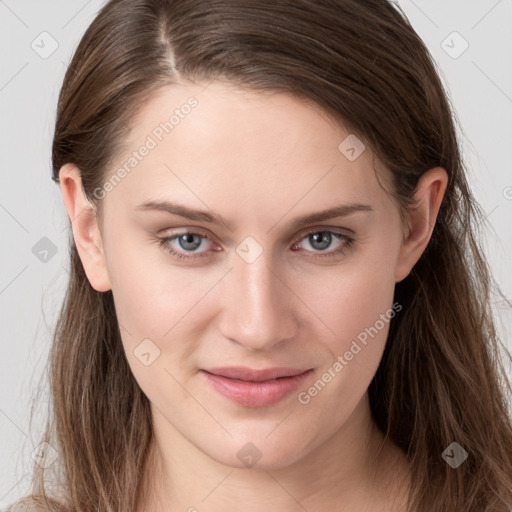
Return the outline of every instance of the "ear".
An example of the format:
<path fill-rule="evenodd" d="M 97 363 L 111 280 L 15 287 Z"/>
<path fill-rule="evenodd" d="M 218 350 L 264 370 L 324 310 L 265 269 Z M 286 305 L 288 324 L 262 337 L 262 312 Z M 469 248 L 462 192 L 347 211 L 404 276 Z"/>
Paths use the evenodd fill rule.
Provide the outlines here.
<path fill-rule="evenodd" d="M 91 285 L 96 291 L 103 292 L 112 289 L 107 271 L 101 235 L 97 220 L 96 209 L 92 203 L 88 200 L 83 191 L 80 170 L 74 165 L 68 163 L 61 167 L 59 174 L 59 181 L 64 204 L 71 221 L 74 240 L 87 277 Z"/>
<path fill-rule="evenodd" d="M 395 271 L 395 281 L 398 282 L 407 277 L 427 246 L 432 234 L 448 181 L 447 173 L 443 168 L 437 167 L 429 170 L 423 174 L 419 180 L 414 197 L 414 204 L 409 207 L 407 214 L 407 227 L 398 256 Z"/>

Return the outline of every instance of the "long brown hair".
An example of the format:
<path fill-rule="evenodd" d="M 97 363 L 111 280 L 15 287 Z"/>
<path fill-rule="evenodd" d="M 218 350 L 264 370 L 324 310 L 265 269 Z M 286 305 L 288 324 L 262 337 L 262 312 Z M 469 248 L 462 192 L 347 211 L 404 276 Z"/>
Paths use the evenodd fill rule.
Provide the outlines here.
<path fill-rule="evenodd" d="M 384 0 L 113 0 L 105 5 L 85 33 L 68 68 L 60 94 L 53 146 L 53 180 L 57 183 L 60 167 L 71 162 L 81 170 L 84 192 L 100 214 L 101 201 L 93 192 L 101 187 L 137 113 L 158 89 L 185 80 L 196 81 L 227 80 L 252 90 L 285 92 L 318 104 L 363 141 L 393 174 L 393 193 L 403 212 L 409 207 L 420 176 L 437 165 L 447 170 L 449 181 L 430 243 L 408 277 L 396 284 L 395 298 L 404 309 L 392 319 L 384 356 L 369 389 L 372 414 L 379 428 L 406 452 L 411 467 L 410 510 L 421 512 L 472 511 L 505 512 L 512 508 L 512 422 L 509 402 L 511 386 L 504 367 L 502 349 L 491 308 L 493 282 L 479 240 L 484 217 L 468 186 L 455 128 L 456 118 L 428 50 L 398 6 Z M 50 353 L 49 373 L 51 408 L 44 438 L 60 455 L 51 468 L 56 491 L 52 494 L 43 469 L 35 464 L 31 499 L 41 510 L 133 512 L 140 492 L 142 471 L 153 436 L 149 402 L 134 379 L 124 353 L 111 292 L 96 292 L 90 285 L 70 235 L 70 279 Z M 467 451 L 468 459 L 455 470 L 444 461 L 441 453 L 455 441 Z M 65 493 L 66 500 L 57 500 L 58 489 Z"/>

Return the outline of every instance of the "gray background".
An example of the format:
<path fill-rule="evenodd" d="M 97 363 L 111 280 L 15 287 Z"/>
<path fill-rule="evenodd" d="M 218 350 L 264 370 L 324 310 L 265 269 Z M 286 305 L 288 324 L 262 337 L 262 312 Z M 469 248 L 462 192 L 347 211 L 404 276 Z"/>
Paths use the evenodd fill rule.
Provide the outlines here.
<path fill-rule="evenodd" d="M 10 503 L 28 491 L 31 453 L 37 446 L 48 398 L 46 389 L 40 385 L 52 332 L 67 280 L 68 239 L 66 215 L 58 186 L 50 180 L 50 151 L 57 97 L 67 64 L 82 34 L 104 1 L 98 0 L 0 0 L 0 134 L 1 158 L 0 215 L 1 237 L 0 294 L 1 329 L 0 385 L 0 505 Z M 492 228 L 485 240 L 490 264 L 505 296 L 496 296 L 492 305 L 500 321 L 499 327 L 506 345 L 512 350 L 512 309 L 505 299 L 512 302 L 512 275 L 510 271 L 512 204 L 512 58 L 512 0 L 404 1 L 399 2 L 434 56 L 464 131 L 461 135 L 464 155 L 470 169 L 469 179 Z M 37 390 L 41 391 L 35 411 L 35 421 L 31 428 L 29 423 L 31 399 Z"/>

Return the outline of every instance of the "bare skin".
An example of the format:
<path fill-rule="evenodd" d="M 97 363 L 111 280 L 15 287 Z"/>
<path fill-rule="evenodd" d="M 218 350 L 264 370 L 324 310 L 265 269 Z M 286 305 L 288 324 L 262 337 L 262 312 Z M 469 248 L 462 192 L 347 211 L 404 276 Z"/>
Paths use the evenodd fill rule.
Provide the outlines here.
<path fill-rule="evenodd" d="M 389 312 L 400 314 L 393 304 L 394 285 L 407 276 L 428 245 L 447 183 L 446 171 L 436 167 L 423 174 L 415 196 L 418 205 L 402 224 L 397 205 L 378 183 L 369 147 L 352 161 L 338 147 L 350 133 L 317 107 L 289 95 L 248 91 L 220 81 L 208 85 L 187 83 L 166 88 L 144 105 L 122 152 L 108 173 L 106 180 L 152 137 L 157 142 L 119 183 L 104 187 L 103 216 L 99 219 L 82 192 L 79 169 L 68 163 L 60 171 L 61 188 L 77 247 L 91 286 L 98 291 L 112 290 L 127 359 L 139 385 L 151 402 L 155 440 L 142 475 L 144 486 L 135 512 L 210 511 L 280 512 L 334 510 L 374 512 L 404 511 L 409 472 L 405 454 L 379 431 L 372 419 L 367 391 L 382 356 L 389 328 Z M 205 382 L 203 369 L 221 366 L 244 366 L 256 369 L 283 366 L 312 370 L 299 389 L 270 406 L 250 407 L 235 403 Z M 224 223 L 215 224 L 203 219 L 190 220 L 164 211 L 138 208 L 147 200 L 169 201 L 222 216 Z M 351 202 L 369 206 L 344 216 L 309 222 L 294 221 L 300 217 Z M 193 95 L 198 103 L 158 140 L 154 130 Z M 345 357 L 359 336 L 372 326 L 377 330 L 354 355 Z M 257 449 L 257 461 L 249 466 L 239 455 L 241 448 Z M 181 234 L 198 233 L 196 249 L 179 244 Z M 143 345 L 155 357 L 149 365 L 142 363 L 137 349 Z M 319 247 L 310 233 L 326 233 L 327 247 Z M 374 161 L 381 183 L 388 183 L 388 171 Z M 240 247 L 260 255 L 251 261 L 241 256 Z M 338 356 L 345 359 L 341 370 L 332 370 Z M 322 378 L 325 385 L 316 393 L 310 389 Z M 170 239 L 165 247 L 157 242 L 163 237 Z M 169 248 L 185 256 L 180 260 Z"/>

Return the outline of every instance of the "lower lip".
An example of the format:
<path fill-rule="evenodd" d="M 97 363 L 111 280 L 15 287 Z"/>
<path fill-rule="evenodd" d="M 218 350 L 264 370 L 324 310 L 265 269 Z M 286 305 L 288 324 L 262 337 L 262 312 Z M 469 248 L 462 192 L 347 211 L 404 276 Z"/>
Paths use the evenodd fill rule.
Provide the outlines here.
<path fill-rule="evenodd" d="M 312 369 L 298 375 L 290 377 L 286 377 L 260 382 L 248 382 L 216 375 L 200 370 L 211 386 L 220 393 L 240 405 L 248 407 L 261 407 L 273 405 L 281 400 L 290 393 L 297 388 L 312 371 Z"/>

